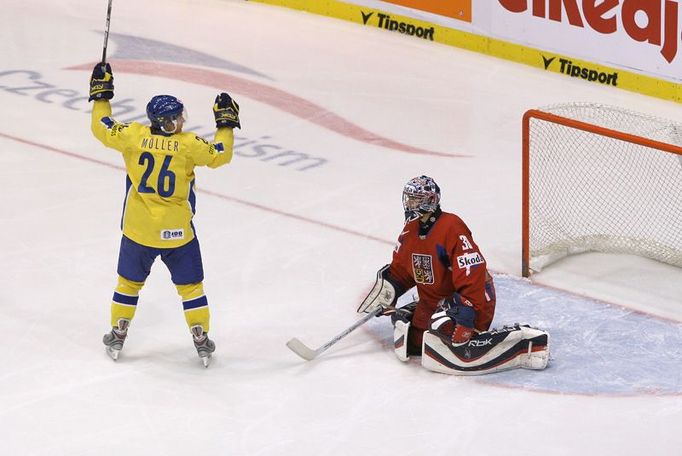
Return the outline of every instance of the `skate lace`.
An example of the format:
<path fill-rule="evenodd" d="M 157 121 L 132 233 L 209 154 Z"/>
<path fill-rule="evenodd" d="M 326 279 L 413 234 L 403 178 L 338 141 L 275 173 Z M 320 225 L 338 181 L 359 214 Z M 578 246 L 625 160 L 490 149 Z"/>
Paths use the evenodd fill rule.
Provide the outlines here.
<path fill-rule="evenodd" d="M 209 339 L 207 335 L 204 334 L 198 338 L 195 336 L 194 341 L 195 346 L 199 353 L 212 353 L 215 349 L 215 344 Z"/>

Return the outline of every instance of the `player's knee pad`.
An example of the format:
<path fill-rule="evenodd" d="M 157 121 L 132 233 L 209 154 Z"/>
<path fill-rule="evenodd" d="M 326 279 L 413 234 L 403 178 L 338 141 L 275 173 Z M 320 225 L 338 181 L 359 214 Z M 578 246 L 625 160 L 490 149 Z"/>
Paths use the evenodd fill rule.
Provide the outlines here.
<path fill-rule="evenodd" d="M 177 290 L 183 301 L 188 301 L 199 297 L 204 296 L 203 281 L 198 283 L 179 285 L 175 285 Z"/>
<path fill-rule="evenodd" d="M 132 296 L 138 296 L 140 291 L 144 285 L 144 282 L 136 282 L 119 275 L 116 288 L 116 292 Z"/>
<path fill-rule="evenodd" d="M 415 301 L 395 310 L 391 315 L 391 321 L 394 327 L 394 351 L 399 360 L 404 362 L 408 360 L 411 355 L 421 355 L 421 347 L 415 347 L 409 336 L 410 334 L 411 321 L 414 315 L 415 310 L 417 306 L 417 302 Z"/>
<path fill-rule="evenodd" d="M 422 364 L 425 368 L 438 372 L 456 375 L 478 375 L 516 368 L 537 369 L 545 369 L 549 360 L 549 334 L 545 331 L 528 326 L 516 325 L 479 333 L 470 339 L 466 344 L 454 346 L 449 339 L 432 330 L 424 332 Z"/>
<path fill-rule="evenodd" d="M 394 342 L 394 351 L 396 355 L 399 360 L 404 362 L 408 361 L 409 357 L 408 350 L 407 350 L 409 341 L 408 337 L 410 325 L 410 321 L 406 322 L 401 320 L 396 320 L 394 327 L 394 334 L 393 338 Z"/>
<path fill-rule="evenodd" d="M 416 328 L 409 322 L 399 321 L 394 324 L 394 351 L 399 360 L 406 361 L 412 356 L 420 357 L 422 354 L 421 338 L 422 330 Z"/>

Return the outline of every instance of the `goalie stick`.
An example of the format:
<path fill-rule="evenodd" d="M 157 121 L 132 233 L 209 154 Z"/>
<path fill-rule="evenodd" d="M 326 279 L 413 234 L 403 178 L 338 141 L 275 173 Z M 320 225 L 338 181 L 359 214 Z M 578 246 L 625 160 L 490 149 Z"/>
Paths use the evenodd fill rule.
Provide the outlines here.
<path fill-rule="evenodd" d="M 339 334 L 317 349 L 311 349 L 303 343 L 297 338 L 293 338 L 286 343 L 287 347 L 303 359 L 310 361 L 314 359 L 340 340 L 365 323 L 385 310 L 385 309 L 380 306 L 376 309 L 369 313 Z"/>

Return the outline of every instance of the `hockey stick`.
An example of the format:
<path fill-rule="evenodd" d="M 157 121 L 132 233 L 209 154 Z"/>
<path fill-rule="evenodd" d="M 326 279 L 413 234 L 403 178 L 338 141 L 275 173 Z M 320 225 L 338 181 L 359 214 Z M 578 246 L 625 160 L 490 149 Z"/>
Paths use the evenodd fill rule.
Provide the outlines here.
<path fill-rule="evenodd" d="M 112 8 L 112 4 L 113 0 L 108 0 L 108 4 L 106 20 L 104 37 L 102 57 L 101 63 L 103 71 L 106 63 L 106 58 L 108 41 L 110 25 L 111 14 Z"/>
<path fill-rule="evenodd" d="M 380 307 L 369 313 L 339 334 L 317 349 L 311 349 L 303 343 L 297 338 L 293 338 L 286 343 L 287 347 L 303 359 L 310 361 L 314 359 L 340 340 L 365 323 L 386 309 Z"/>

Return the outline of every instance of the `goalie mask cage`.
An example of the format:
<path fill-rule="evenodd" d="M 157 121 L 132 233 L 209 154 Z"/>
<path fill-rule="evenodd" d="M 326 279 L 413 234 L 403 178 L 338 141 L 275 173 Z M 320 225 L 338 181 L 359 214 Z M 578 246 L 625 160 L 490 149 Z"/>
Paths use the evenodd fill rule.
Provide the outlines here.
<path fill-rule="evenodd" d="M 574 103 L 527 111 L 523 118 L 522 272 L 525 277 L 568 255 L 591 251 L 634 254 L 682 267 L 682 124 L 615 107 L 586 103 Z"/>

